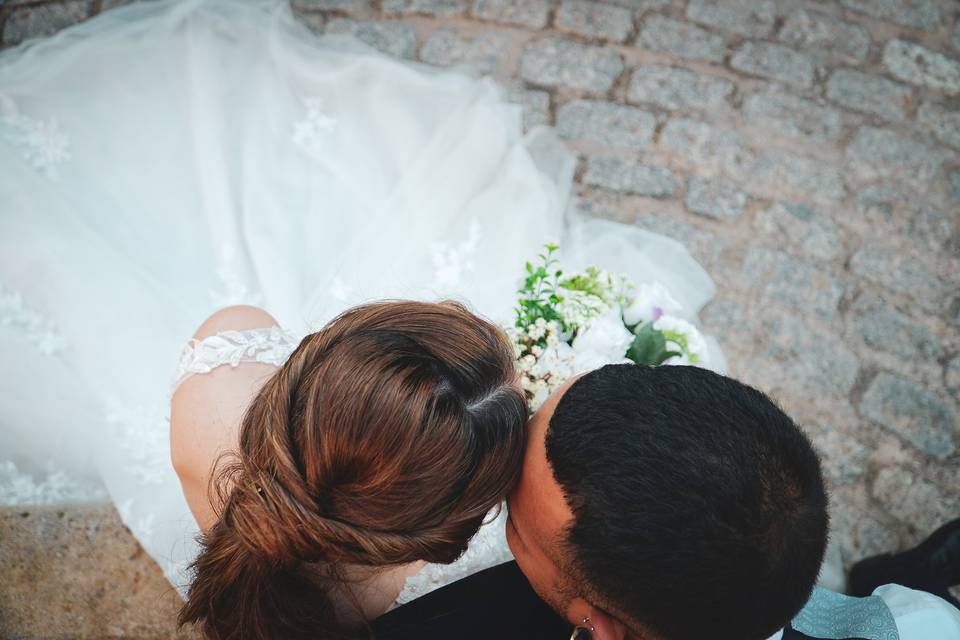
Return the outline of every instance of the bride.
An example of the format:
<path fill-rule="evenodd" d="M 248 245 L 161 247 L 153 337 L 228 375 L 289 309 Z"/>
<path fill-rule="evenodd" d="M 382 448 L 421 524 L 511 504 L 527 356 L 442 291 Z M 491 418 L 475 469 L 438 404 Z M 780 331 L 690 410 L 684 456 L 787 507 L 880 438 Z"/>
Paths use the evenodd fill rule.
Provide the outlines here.
<path fill-rule="evenodd" d="M 286 572 L 282 589 L 296 584 L 352 584 L 356 589 L 328 589 L 336 613 L 348 620 L 354 598 L 366 618 L 510 556 L 502 539 L 502 517 L 480 528 L 464 555 L 452 563 L 514 473 L 509 442 L 449 441 L 455 434 L 487 434 L 488 424 L 449 416 L 443 426 L 416 437 L 429 424 L 416 403 L 427 401 L 417 380 L 394 380 L 399 371 L 416 370 L 443 390 L 442 378 L 464 402 L 507 375 L 500 359 L 496 371 L 476 372 L 465 358 L 500 352 L 492 325 L 454 304 L 374 303 L 384 299 L 469 301 L 470 308 L 497 322 L 509 322 L 523 263 L 548 240 L 559 240 L 569 269 L 595 263 L 639 282 L 660 281 L 691 319 L 713 294 L 711 279 L 677 242 L 632 227 L 579 217 L 566 205 L 576 159 L 544 127 L 523 134 L 521 106 L 510 104 L 491 80 L 392 60 L 344 36 L 315 36 L 278 0 L 161 0 L 120 7 L 49 38 L 0 53 L 0 351 L 10 365 L 0 374 L 0 497 L 8 504 L 109 499 L 144 548 L 183 595 L 199 593 L 208 604 L 292 561 L 323 560 L 338 571 Z M 336 474 L 324 449 L 347 443 L 326 428 L 347 430 L 366 424 L 366 411 L 397 413 L 395 434 L 365 443 L 372 449 Z M 334 479 L 353 491 L 376 478 L 363 476 L 374 464 L 383 474 L 375 510 L 350 511 L 346 493 L 319 494 Z M 366 328 L 382 323 L 396 339 L 364 361 Z M 437 526 L 446 514 L 457 521 L 439 537 L 393 538 L 395 531 Z M 405 341 L 415 334 L 432 347 L 435 360 L 405 361 Z M 353 333 L 356 351 L 320 353 L 337 332 Z M 184 619 L 214 619 L 199 597 L 190 596 Z M 328 398 L 314 385 L 343 379 L 357 386 L 333 387 Z M 318 404 L 336 408 L 336 417 L 308 414 Z M 442 488 L 463 492 L 462 503 L 452 504 Z M 237 583 L 216 583 L 205 575 L 237 576 Z M 310 446 L 310 459 L 284 453 Z M 464 465 L 476 466 L 475 493 Z M 207 485 L 213 479 L 224 492 L 208 496 Z M 237 458 L 218 458 L 222 451 L 237 451 Z"/>
<path fill-rule="evenodd" d="M 171 417 L 172 456 L 190 507 L 205 533 L 181 622 L 198 622 L 212 638 L 312 638 L 322 629 L 325 637 L 350 637 L 347 632 L 387 611 L 399 597 L 406 578 L 420 572 L 425 562 L 450 563 L 460 557 L 488 512 L 499 504 L 518 476 L 525 439 L 526 402 L 515 371 L 512 346 L 500 328 L 477 317 L 456 303 L 384 302 L 354 307 L 296 345 L 280 340 L 269 357 L 284 362 L 278 367 L 257 360 L 217 369 L 205 376 L 190 376 L 189 369 L 173 395 Z M 187 348 L 189 362 L 217 366 L 208 353 L 223 337 L 277 330 L 270 315 L 253 307 L 230 307 L 211 316 Z M 206 491 L 213 461 L 238 447 L 238 461 L 219 468 L 215 506 Z"/>

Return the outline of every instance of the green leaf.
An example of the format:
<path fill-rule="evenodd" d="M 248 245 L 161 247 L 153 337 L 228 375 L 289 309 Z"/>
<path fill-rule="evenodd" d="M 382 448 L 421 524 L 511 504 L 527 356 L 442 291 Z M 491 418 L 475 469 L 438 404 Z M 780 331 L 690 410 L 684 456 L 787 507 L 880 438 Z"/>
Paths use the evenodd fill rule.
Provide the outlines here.
<path fill-rule="evenodd" d="M 682 354 L 667 350 L 667 339 L 663 333 L 653 327 L 652 323 L 647 323 L 638 330 L 627 352 L 626 357 L 636 363 L 641 365 L 656 366 L 661 364 L 668 359 Z"/>

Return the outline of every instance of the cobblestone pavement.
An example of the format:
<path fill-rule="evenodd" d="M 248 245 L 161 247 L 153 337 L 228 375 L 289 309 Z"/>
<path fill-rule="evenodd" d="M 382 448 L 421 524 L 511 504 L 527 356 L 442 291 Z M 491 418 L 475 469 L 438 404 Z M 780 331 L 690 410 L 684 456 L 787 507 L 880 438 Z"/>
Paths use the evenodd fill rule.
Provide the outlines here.
<path fill-rule="evenodd" d="M 392 55 L 443 66 L 465 65 L 496 76 L 525 108 L 526 125 L 553 124 L 581 156 L 575 195 L 586 212 L 676 237 L 705 265 L 718 283 L 718 298 L 701 314 L 705 327 L 720 339 L 735 375 L 773 394 L 807 428 L 823 455 L 833 494 L 834 536 L 847 563 L 864 555 L 911 545 L 944 521 L 960 515 L 960 26 L 960 4 L 947 0 L 390 0 L 292 0 L 303 20 L 314 30 L 352 34 Z M 114 0 L 0 1 L 0 25 L 5 46 L 59 29 L 123 2 Z M 39 509 L 9 526 L 15 529 L 51 513 Z M 117 529 L 115 515 L 100 511 L 106 528 Z M 0 593 L 0 612 L 13 599 Z M 9 576 L 16 561 L 0 567 Z"/>

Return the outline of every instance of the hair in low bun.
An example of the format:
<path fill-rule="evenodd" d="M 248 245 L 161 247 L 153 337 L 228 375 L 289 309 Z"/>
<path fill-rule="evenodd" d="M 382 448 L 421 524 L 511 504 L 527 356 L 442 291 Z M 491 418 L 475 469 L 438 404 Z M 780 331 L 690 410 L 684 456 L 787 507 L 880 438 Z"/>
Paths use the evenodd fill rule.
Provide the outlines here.
<path fill-rule="evenodd" d="M 354 637 L 338 614 L 330 594 L 340 580 L 339 565 L 386 567 L 422 560 L 445 564 L 458 558 L 490 509 L 498 505 L 517 478 L 523 454 L 526 403 L 516 384 L 513 349 L 502 330 L 456 304 L 397 301 L 370 304 L 348 310 L 317 333 L 309 335 L 261 389 L 243 416 L 237 457 L 218 472 L 216 486 L 219 520 L 202 537 L 202 550 L 194 565 L 195 577 L 179 617 L 180 625 L 195 622 L 209 638 L 220 640 L 295 640 Z M 307 562 L 325 567 L 323 580 L 302 571 Z"/>

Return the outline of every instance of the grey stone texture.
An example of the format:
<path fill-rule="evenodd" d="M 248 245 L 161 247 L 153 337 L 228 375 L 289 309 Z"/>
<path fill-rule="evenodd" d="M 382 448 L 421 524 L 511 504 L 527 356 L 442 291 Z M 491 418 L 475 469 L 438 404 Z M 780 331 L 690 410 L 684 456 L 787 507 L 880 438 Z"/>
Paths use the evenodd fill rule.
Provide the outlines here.
<path fill-rule="evenodd" d="M 948 405 L 928 390 L 909 380 L 884 372 L 874 379 L 863 396 L 859 406 L 860 413 L 904 438 L 920 450 L 938 459 L 946 459 L 954 452 L 957 427 L 956 417 Z"/>
<path fill-rule="evenodd" d="M 910 547 L 944 521 L 960 514 L 960 446 L 960 102 L 960 16 L 953 0 L 293 0 L 299 17 L 317 32 L 350 33 L 395 57 L 436 65 L 469 67 L 502 81 L 508 99 L 522 107 L 525 129 L 551 123 L 581 157 L 572 191 L 579 211 L 663 234 L 679 241 L 715 280 L 718 294 L 700 314 L 706 330 L 719 341 L 733 375 L 769 393 L 801 424 L 823 456 L 837 542 L 846 565 L 863 556 Z M 159 570 L 125 530 L 110 506 L 0 509 L 0 638 L 184 638 L 198 635 L 174 629 L 175 601 Z M 2 47 L 61 29 L 129 0 L 0 0 Z"/>
<path fill-rule="evenodd" d="M 742 214 L 748 201 L 748 196 L 733 183 L 722 179 L 710 179 L 694 176 L 688 181 L 685 205 L 689 211 L 720 220 L 734 220 Z"/>
<path fill-rule="evenodd" d="M 811 314 L 827 321 L 835 315 L 846 288 L 841 278 L 819 265 L 792 257 L 783 252 L 765 247 L 754 247 L 746 256 L 740 276 L 740 283 L 743 288 L 762 292 L 762 297 L 766 302 L 786 306 L 806 314 Z"/>
<path fill-rule="evenodd" d="M 744 171 L 743 178 L 745 182 L 744 188 L 762 195 L 772 195 L 779 193 L 793 196 L 798 199 L 820 202 L 832 202 L 842 199 L 846 192 L 840 170 L 828 162 L 812 157 L 778 150 L 760 152 Z"/>
<path fill-rule="evenodd" d="M 787 15 L 779 35 L 781 41 L 796 48 L 807 50 L 826 61 L 832 59 L 854 63 L 863 62 L 867 57 L 871 42 L 869 34 L 863 27 L 821 12 L 797 8 Z"/>
<path fill-rule="evenodd" d="M 880 116 L 887 119 L 900 121 L 905 119 L 907 110 L 912 102 L 912 92 L 909 87 L 881 76 L 866 74 L 853 69 L 838 69 L 830 77 L 827 83 L 826 94 L 829 99 L 843 106 L 856 111 Z"/>
<path fill-rule="evenodd" d="M 362 21 L 346 18 L 336 18 L 329 21 L 326 26 L 326 32 L 333 34 L 348 34 L 389 55 L 400 58 L 414 58 L 416 50 L 416 37 L 414 29 L 409 25 L 398 22 L 382 22 Z"/>
<path fill-rule="evenodd" d="M 868 292 L 861 295 L 852 306 L 851 317 L 854 329 L 868 346 L 876 350 L 886 352 L 905 359 L 913 358 L 918 356 L 924 359 L 935 360 L 942 355 L 943 349 L 940 339 L 935 332 L 886 303 L 880 296 Z"/>
<path fill-rule="evenodd" d="M 883 49 L 883 63 L 889 72 L 900 79 L 920 86 L 924 86 L 951 95 L 960 93 L 960 61 L 909 41 L 895 39 L 888 42 Z"/>
<path fill-rule="evenodd" d="M 847 151 L 848 162 L 854 166 L 855 173 L 864 179 L 873 179 L 879 177 L 897 177 L 922 189 L 937 177 L 946 158 L 945 153 L 888 130 L 874 127 L 863 127 L 858 130 Z"/>
<path fill-rule="evenodd" d="M 751 94 L 744 99 L 743 108 L 744 119 L 753 126 L 769 129 L 779 134 L 820 143 L 834 141 L 841 135 L 843 122 L 841 114 L 836 110 L 799 97 L 779 88 L 769 88 L 768 90 Z"/>
<path fill-rule="evenodd" d="M 748 37 L 765 37 L 772 33 L 777 15 L 777 8 L 772 0 L 689 0 L 685 16 L 692 21 L 711 27 L 724 29 Z"/>
<path fill-rule="evenodd" d="M 3 39 L 6 44 L 16 44 L 29 39 L 52 34 L 70 25 L 83 20 L 91 15 L 92 3 L 88 0 L 73 0 L 73 1 L 37 6 L 15 8 L 9 16 L 3 26 Z"/>
<path fill-rule="evenodd" d="M 649 103 L 665 109 L 695 109 L 710 110 L 719 107 L 728 101 L 733 91 L 734 86 L 732 82 L 724 78 L 698 73 L 685 68 L 659 65 L 643 65 L 633 70 L 626 99 L 633 103 Z"/>
<path fill-rule="evenodd" d="M 577 140 L 586 140 L 613 147 L 638 148 L 646 147 L 651 141 L 656 123 L 655 117 L 650 113 L 637 108 L 600 100 L 577 100 L 562 105 L 557 112 L 557 131 L 565 138 Z"/>
<path fill-rule="evenodd" d="M 730 63 L 733 68 L 744 73 L 756 75 L 806 89 L 812 85 L 814 74 L 814 65 L 809 56 L 786 46 L 762 41 L 746 41 L 732 55 Z"/>
<path fill-rule="evenodd" d="M 533 29 L 539 29 L 545 27 L 549 18 L 550 4 L 549 0 L 526 0 L 522 2 L 516 2 L 512 0 L 474 0 L 471 13 L 475 18 L 508 24 Z"/>
<path fill-rule="evenodd" d="M 439 17 L 450 17 L 464 15 L 470 6 L 469 0 L 383 0 L 382 7 L 386 15 L 423 15 Z M 364 4 L 370 4 L 364 0 Z"/>
<path fill-rule="evenodd" d="M 671 119 L 664 127 L 659 138 L 661 148 L 671 153 L 678 162 L 688 166 L 708 169 L 715 173 L 720 172 L 731 174 L 739 174 L 752 160 L 752 156 L 742 143 L 740 136 L 733 130 L 714 126 L 702 121 L 686 118 Z"/>
<path fill-rule="evenodd" d="M 786 202 L 776 204 L 757 213 L 754 222 L 754 228 L 764 237 L 772 240 L 789 253 L 819 261 L 827 262 L 841 258 L 845 254 L 841 228 L 834 221 L 816 213 L 813 208 L 802 204 Z"/>
<path fill-rule="evenodd" d="M 898 248 L 876 242 L 866 242 L 850 259 L 850 268 L 853 273 L 865 279 L 912 300 L 925 310 L 933 314 L 941 313 L 949 302 L 949 287 L 912 255 Z"/>
<path fill-rule="evenodd" d="M 917 116 L 918 121 L 922 128 L 932 135 L 937 141 L 954 148 L 960 150 L 960 110 L 947 108 L 943 106 L 931 103 L 925 103 L 920 106 Z"/>
<path fill-rule="evenodd" d="M 563 0 L 557 11 L 555 19 L 555 25 L 558 30 L 587 38 L 603 40 L 618 43 L 625 42 L 633 30 L 633 18 L 631 13 L 628 9 L 603 3 L 586 0 Z"/>
<path fill-rule="evenodd" d="M 547 91 L 533 90 L 513 89 L 508 92 L 509 100 L 523 106 L 524 129 L 528 130 L 536 126 L 550 124 L 550 95 Z"/>
<path fill-rule="evenodd" d="M 934 30 L 940 25 L 942 17 L 941 8 L 947 4 L 933 0 L 840 0 L 840 4 L 847 8 L 873 17 L 879 20 L 886 20 L 907 27 L 930 31 Z"/>
<path fill-rule="evenodd" d="M 657 14 L 649 17 L 644 23 L 637 42 L 638 46 L 684 59 L 698 59 L 719 62 L 723 60 L 726 50 L 725 42 L 721 36 L 691 24 Z"/>
<path fill-rule="evenodd" d="M 600 187 L 623 193 L 642 195 L 657 198 L 665 198 L 674 194 L 679 189 L 679 181 L 671 171 L 665 168 L 648 165 L 635 160 L 629 160 L 613 156 L 596 156 L 589 159 L 583 179 L 584 184 Z"/>
<path fill-rule="evenodd" d="M 499 63 L 504 57 L 509 45 L 509 35 L 496 32 L 486 32 L 473 37 L 462 35 L 451 29 L 437 29 L 426 41 L 420 51 L 420 60 L 440 66 L 461 65 L 472 67 L 484 73 L 493 73 Z"/>
<path fill-rule="evenodd" d="M 616 51 L 600 47 L 588 46 L 558 38 L 550 38 L 532 42 L 525 49 L 520 64 L 520 74 L 523 80 L 536 85 L 551 87 L 561 86 L 580 91 L 597 94 L 607 92 L 624 68 L 623 58 Z"/>

